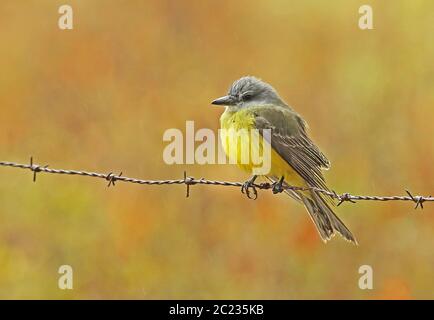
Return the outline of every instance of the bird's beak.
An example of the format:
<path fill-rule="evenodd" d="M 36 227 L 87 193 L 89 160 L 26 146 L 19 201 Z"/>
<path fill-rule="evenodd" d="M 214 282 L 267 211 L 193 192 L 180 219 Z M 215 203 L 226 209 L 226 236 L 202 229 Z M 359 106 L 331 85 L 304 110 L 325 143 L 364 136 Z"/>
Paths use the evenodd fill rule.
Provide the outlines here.
<path fill-rule="evenodd" d="M 230 96 L 224 96 L 222 97 L 221 97 L 212 101 L 211 104 L 218 105 L 228 106 L 232 106 L 236 104 L 236 102 L 234 98 Z"/>

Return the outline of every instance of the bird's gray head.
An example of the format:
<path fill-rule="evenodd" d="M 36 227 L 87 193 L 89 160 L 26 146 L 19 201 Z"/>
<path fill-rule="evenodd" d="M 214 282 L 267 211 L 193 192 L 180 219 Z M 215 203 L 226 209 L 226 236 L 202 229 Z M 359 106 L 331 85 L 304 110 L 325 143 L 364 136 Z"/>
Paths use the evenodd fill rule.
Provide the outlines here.
<path fill-rule="evenodd" d="M 227 95 L 212 101 L 212 104 L 241 108 L 255 105 L 274 104 L 272 105 L 286 106 L 286 104 L 279 96 L 275 89 L 270 85 L 255 77 L 250 76 L 246 76 L 235 81 L 230 88 Z"/>

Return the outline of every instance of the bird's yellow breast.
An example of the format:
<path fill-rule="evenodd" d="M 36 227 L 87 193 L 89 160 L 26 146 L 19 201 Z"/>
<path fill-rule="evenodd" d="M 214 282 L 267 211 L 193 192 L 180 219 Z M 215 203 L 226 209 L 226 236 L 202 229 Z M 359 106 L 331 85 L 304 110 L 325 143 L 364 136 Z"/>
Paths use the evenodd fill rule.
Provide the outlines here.
<path fill-rule="evenodd" d="M 236 111 L 230 111 L 227 109 L 222 115 L 220 119 L 222 129 L 233 129 L 237 130 L 242 129 L 254 129 L 255 119 L 254 114 L 247 109 Z"/>
<path fill-rule="evenodd" d="M 256 154 L 263 154 L 264 143 L 268 147 L 268 142 L 264 141 L 257 130 L 251 130 L 255 128 L 255 114 L 246 108 L 234 112 L 227 109 L 220 118 L 221 126 L 220 136 L 223 149 L 232 163 L 236 163 L 240 168 L 250 173 L 257 164 L 251 157 L 254 150 Z M 271 147 L 271 158 L 270 173 L 267 175 L 278 178 L 284 176 L 286 181 L 299 185 L 304 185 L 304 181 L 301 178 L 285 160 Z"/>
<path fill-rule="evenodd" d="M 232 112 L 227 109 L 222 115 L 220 119 L 221 125 L 220 137 L 221 139 L 223 149 L 232 163 L 236 163 L 239 167 L 246 171 L 251 172 L 253 166 L 253 162 L 251 158 L 251 147 L 255 147 L 251 142 L 251 130 L 256 128 L 254 126 L 255 120 L 254 115 L 244 110 Z M 262 149 L 262 143 L 257 147 Z"/>

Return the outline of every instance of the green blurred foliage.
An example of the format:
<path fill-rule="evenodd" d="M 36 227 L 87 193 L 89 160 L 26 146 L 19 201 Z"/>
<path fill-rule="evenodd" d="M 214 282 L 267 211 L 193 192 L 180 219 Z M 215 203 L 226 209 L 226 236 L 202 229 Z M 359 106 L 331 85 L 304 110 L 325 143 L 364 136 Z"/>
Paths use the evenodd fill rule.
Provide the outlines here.
<path fill-rule="evenodd" d="M 231 82 L 243 75 L 255 75 L 270 83 L 309 122 L 312 136 L 334 164 L 326 176 L 331 187 L 339 192 L 388 195 L 404 193 L 404 188 L 427 195 L 434 191 L 433 149 L 434 92 L 434 1 L 369 1 L 374 10 L 374 30 L 360 30 L 357 25 L 361 1 L 169 1 L 69 0 L 74 10 L 74 31 L 60 31 L 57 26 L 59 0 L 6 1 L 0 3 L 0 160 L 23 162 L 32 154 L 37 161 L 55 167 L 109 172 L 123 171 L 124 175 L 145 178 L 178 178 L 185 168 L 191 176 L 244 181 L 247 177 L 234 166 L 211 165 L 169 166 L 162 161 L 162 133 L 169 128 L 184 128 L 186 120 L 195 120 L 196 126 L 217 129 L 221 109 L 209 105 L 211 100 L 225 93 Z M 428 203 L 422 214 L 414 212 L 411 203 L 374 203 L 344 204 L 337 211 L 359 240 L 359 248 L 337 238 L 324 246 L 302 206 L 285 197 L 262 192 L 257 201 L 249 201 L 234 189 L 200 186 L 192 186 L 191 197 L 186 200 L 183 186 L 144 187 L 119 183 L 109 190 L 103 181 L 75 177 L 40 175 L 36 184 L 31 183 L 31 173 L 0 167 L 0 298 L 278 298 L 433 298 L 434 246 L 434 208 Z M 74 269 L 74 291 L 57 289 L 58 266 L 69 263 Z M 374 290 L 363 291 L 358 288 L 358 268 L 365 263 L 374 268 Z"/>

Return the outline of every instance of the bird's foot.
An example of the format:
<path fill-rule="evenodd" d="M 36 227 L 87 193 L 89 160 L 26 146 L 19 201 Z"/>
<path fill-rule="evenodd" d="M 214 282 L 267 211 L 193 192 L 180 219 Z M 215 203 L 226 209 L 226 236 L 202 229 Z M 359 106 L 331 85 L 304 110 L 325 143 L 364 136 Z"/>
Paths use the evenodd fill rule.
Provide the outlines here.
<path fill-rule="evenodd" d="M 275 194 L 283 192 L 285 189 L 283 187 L 284 177 L 282 176 L 279 181 L 274 182 L 272 185 L 272 190 L 273 194 Z"/>
<path fill-rule="evenodd" d="M 252 178 L 243 183 L 243 184 L 241 187 L 241 192 L 247 196 L 250 199 L 256 200 L 258 196 L 258 193 L 254 184 L 255 181 L 257 177 L 257 175 L 253 175 Z M 253 192 L 253 197 L 252 195 Z M 252 190 L 252 194 L 251 192 Z"/>

